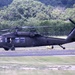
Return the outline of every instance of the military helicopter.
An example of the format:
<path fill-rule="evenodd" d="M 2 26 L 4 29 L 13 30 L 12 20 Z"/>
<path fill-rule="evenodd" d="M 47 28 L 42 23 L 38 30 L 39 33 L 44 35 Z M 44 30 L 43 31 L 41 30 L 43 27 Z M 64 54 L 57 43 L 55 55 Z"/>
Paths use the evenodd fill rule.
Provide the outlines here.
<path fill-rule="evenodd" d="M 15 50 L 15 48 L 20 47 L 32 47 L 43 46 L 52 45 L 52 48 L 54 48 L 54 45 L 58 45 L 62 48 L 64 49 L 66 48 L 61 45 L 68 43 L 73 42 L 75 41 L 75 29 L 74 27 L 68 36 L 67 39 L 63 39 L 57 38 L 49 37 L 42 35 L 39 33 L 38 33 L 35 31 L 34 30 L 30 32 L 22 32 L 18 30 L 21 29 L 21 28 L 17 27 L 14 28 L 15 31 L 6 33 L 1 35 L 0 38 L 0 48 L 4 48 L 6 51 L 11 50 Z M 70 19 L 69 19 L 74 25 L 75 23 L 75 22 L 74 22 Z M 8 29 L 4 30 L 2 31 L 8 31 Z M 27 28 L 28 27 L 23 27 L 23 28 Z M 29 27 L 32 28 L 34 27 Z"/>

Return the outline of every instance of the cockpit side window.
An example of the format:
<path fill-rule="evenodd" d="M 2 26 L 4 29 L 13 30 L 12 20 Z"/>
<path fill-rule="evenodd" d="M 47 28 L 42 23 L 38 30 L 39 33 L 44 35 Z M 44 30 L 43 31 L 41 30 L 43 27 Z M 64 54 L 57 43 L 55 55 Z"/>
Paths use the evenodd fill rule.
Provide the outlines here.
<path fill-rule="evenodd" d="M 0 42 L 3 42 L 2 37 L 0 37 Z"/>
<path fill-rule="evenodd" d="M 11 43 L 12 39 L 10 38 L 4 38 L 4 42 L 7 43 Z"/>

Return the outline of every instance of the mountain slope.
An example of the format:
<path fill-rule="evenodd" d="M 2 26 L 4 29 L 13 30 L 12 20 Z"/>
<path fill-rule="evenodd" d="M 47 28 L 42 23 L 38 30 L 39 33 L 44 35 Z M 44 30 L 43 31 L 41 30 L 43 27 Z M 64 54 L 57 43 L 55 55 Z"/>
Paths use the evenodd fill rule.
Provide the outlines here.
<path fill-rule="evenodd" d="M 75 5 L 75 0 L 37 0 L 47 5 L 58 6 L 72 7 L 73 5 L 74 3 Z"/>

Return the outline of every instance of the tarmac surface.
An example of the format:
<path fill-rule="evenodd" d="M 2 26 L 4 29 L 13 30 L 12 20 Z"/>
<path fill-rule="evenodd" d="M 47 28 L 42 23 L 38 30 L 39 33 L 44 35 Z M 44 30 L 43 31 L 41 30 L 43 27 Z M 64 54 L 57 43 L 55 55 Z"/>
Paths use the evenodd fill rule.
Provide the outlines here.
<path fill-rule="evenodd" d="M 11 50 L 7 51 L 2 51 L 4 50 L 0 49 L 0 57 L 11 57 L 24 56 L 57 56 L 64 55 L 71 56 L 75 56 L 75 42 L 74 42 L 72 43 L 71 43 L 63 45 L 66 49 L 65 50 L 58 46 L 55 46 L 54 49 L 52 49 L 49 47 L 48 46 L 44 47 L 45 46 L 39 47 L 25 48 L 18 48 L 14 51 L 9 51 Z"/>
<path fill-rule="evenodd" d="M 8 56 L 12 57 L 17 56 L 52 56 L 65 55 L 70 55 L 74 56 L 75 54 L 75 50 L 54 50 L 50 51 L 46 50 L 43 51 L 39 50 L 41 51 L 37 51 L 33 50 L 35 51 L 25 51 L 19 52 L 21 51 L 15 52 L 16 51 L 12 52 L 0 52 L 0 57 L 2 57 L 6 56 L 4 57 Z"/>

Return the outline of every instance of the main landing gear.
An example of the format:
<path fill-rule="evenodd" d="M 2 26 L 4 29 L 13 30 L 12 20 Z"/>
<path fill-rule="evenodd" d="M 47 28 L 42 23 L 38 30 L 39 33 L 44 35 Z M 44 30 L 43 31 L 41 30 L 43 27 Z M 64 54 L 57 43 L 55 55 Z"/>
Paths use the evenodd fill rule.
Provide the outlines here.
<path fill-rule="evenodd" d="M 6 51 L 10 51 L 8 50 L 14 51 L 15 49 L 15 47 L 13 46 L 11 47 L 4 47 L 5 52 Z"/>

